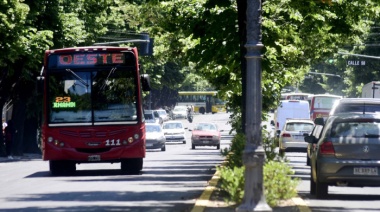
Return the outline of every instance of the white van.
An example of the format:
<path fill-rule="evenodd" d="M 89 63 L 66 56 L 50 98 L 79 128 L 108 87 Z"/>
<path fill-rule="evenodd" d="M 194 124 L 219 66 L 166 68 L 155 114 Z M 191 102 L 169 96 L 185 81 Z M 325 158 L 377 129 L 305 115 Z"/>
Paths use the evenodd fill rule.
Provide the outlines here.
<path fill-rule="evenodd" d="M 279 135 L 284 126 L 285 123 L 287 119 L 310 119 L 310 113 L 309 102 L 305 100 L 281 100 L 279 106 L 275 112 L 274 115 L 274 122 L 272 122 L 272 125 L 274 125 L 276 134 Z"/>

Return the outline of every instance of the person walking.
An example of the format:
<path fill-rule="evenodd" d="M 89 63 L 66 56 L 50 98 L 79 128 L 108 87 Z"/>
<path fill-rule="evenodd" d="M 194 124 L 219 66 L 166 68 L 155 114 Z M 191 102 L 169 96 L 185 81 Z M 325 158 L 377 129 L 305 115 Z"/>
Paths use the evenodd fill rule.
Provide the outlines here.
<path fill-rule="evenodd" d="M 8 159 L 13 159 L 12 154 L 12 147 L 15 131 L 14 125 L 12 120 L 9 120 L 6 127 L 5 126 L 4 132 L 5 136 L 3 137 L 5 138 L 6 154 L 7 155 Z"/>

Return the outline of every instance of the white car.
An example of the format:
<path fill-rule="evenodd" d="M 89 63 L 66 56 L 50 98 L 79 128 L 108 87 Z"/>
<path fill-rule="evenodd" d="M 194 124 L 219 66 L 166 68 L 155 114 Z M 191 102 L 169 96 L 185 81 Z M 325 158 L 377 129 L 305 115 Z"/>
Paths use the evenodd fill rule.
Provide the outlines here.
<path fill-rule="evenodd" d="M 308 119 L 287 119 L 281 132 L 279 138 L 279 150 L 280 154 L 282 154 L 288 149 L 296 149 L 303 150 L 305 153 L 307 149 L 307 144 L 304 140 L 304 136 L 310 134 L 314 127 L 314 123 L 312 120 Z"/>
<path fill-rule="evenodd" d="M 181 121 L 167 121 L 169 122 L 164 122 L 162 127 L 166 140 L 166 142 L 182 142 L 183 144 L 187 144 L 186 143 L 185 129 Z"/>
<path fill-rule="evenodd" d="M 163 122 L 168 121 L 169 120 L 169 116 L 165 110 L 161 109 L 157 110 L 155 110 L 161 118 Z"/>
<path fill-rule="evenodd" d="M 176 118 L 185 118 L 186 120 L 187 116 L 187 107 L 185 106 L 177 106 L 173 109 L 172 113 L 173 111 L 173 116 Z"/>

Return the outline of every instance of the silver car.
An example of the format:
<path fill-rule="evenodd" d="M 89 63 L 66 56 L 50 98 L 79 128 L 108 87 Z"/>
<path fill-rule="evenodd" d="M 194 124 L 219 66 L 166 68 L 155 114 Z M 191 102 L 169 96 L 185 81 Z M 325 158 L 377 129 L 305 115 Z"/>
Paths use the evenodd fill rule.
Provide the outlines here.
<path fill-rule="evenodd" d="M 146 123 L 146 149 L 161 149 L 161 151 L 166 151 L 166 139 L 163 131 L 160 124 L 152 123 Z"/>
<path fill-rule="evenodd" d="M 359 187 L 368 186 L 380 186 L 380 177 L 379 173 L 380 165 L 380 115 L 375 113 L 371 114 L 355 114 L 342 114 L 329 117 L 326 121 L 319 139 L 315 139 L 312 135 L 305 138 L 305 141 L 317 144 L 312 154 L 311 161 L 310 193 L 321 199 L 326 198 L 328 194 L 328 186 L 355 186 Z"/>
<path fill-rule="evenodd" d="M 287 119 L 281 132 L 279 136 L 279 150 L 280 154 L 282 154 L 287 150 L 297 150 L 306 151 L 307 147 L 307 143 L 305 143 L 304 139 L 304 135 L 306 134 L 310 134 L 313 129 L 314 125 L 313 121 L 309 119 Z"/>

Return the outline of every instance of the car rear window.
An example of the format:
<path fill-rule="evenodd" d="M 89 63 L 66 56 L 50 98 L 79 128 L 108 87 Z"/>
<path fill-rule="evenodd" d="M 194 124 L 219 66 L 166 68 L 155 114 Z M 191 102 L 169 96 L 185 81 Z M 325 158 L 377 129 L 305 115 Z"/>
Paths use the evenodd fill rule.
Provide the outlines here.
<path fill-rule="evenodd" d="M 380 135 L 380 123 L 378 122 L 344 122 L 342 123 L 338 123 L 333 126 L 331 134 L 332 134 L 332 137 L 379 137 Z"/>
<path fill-rule="evenodd" d="M 340 106 L 339 104 L 335 110 L 334 114 L 343 113 L 357 112 L 364 113 L 371 113 L 380 112 L 380 104 L 341 104 Z"/>
<path fill-rule="evenodd" d="M 314 126 L 313 124 L 309 123 L 299 123 L 293 122 L 295 123 L 287 123 L 286 126 L 285 130 L 288 131 L 312 131 L 312 130 Z"/>

